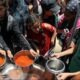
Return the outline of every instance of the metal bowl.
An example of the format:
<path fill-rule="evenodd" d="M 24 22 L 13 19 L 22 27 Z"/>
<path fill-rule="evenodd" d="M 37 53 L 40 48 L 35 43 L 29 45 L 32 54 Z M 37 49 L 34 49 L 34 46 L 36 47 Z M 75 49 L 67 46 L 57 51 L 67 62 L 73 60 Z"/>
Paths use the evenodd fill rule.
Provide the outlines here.
<path fill-rule="evenodd" d="M 4 75 L 8 74 L 9 71 L 13 69 L 16 69 L 17 66 L 13 64 L 9 63 L 6 63 L 6 64 L 3 70 L 2 71 L 3 76 Z"/>
<path fill-rule="evenodd" d="M 48 60 L 46 63 L 46 69 L 52 73 L 54 74 L 58 74 L 64 72 L 65 68 L 65 64 L 63 63 L 64 62 L 59 59 L 53 58 L 55 59 Z"/>
<path fill-rule="evenodd" d="M 14 64 L 8 63 L 7 63 L 5 67 L 2 71 L 3 72 L 1 72 L 3 76 L 5 79 L 6 80 L 24 80 L 26 76 L 22 70 L 23 69 L 19 67 Z"/>

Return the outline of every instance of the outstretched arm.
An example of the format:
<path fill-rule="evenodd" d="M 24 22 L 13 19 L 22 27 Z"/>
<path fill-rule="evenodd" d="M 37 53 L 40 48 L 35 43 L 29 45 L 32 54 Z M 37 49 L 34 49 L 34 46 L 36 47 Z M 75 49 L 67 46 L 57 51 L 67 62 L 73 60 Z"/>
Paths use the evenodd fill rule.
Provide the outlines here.
<path fill-rule="evenodd" d="M 31 54 L 34 56 L 38 55 L 37 52 L 34 51 L 31 46 L 27 39 L 26 39 L 20 31 L 19 28 L 18 24 L 14 21 L 13 24 L 12 28 L 13 34 L 15 38 L 15 40 L 18 46 L 19 46 L 24 49 L 29 50 L 30 50 Z"/>
<path fill-rule="evenodd" d="M 54 41 L 56 37 L 57 33 L 56 28 L 53 26 L 47 23 L 42 23 L 42 27 L 44 30 L 44 28 L 50 32 L 51 34 L 52 32 L 51 43 L 53 45 L 54 45 Z"/>
<path fill-rule="evenodd" d="M 6 43 L 1 35 L 0 36 L 0 44 L 1 42 L 0 49 L 1 47 L 0 52 L 0 53 L 4 54 L 5 56 L 7 52 L 8 57 L 11 58 L 14 56 L 12 54 Z"/>
<path fill-rule="evenodd" d="M 73 54 L 74 48 L 75 50 L 75 45 L 73 41 L 72 41 L 70 46 L 69 47 L 69 48 L 64 51 L 58 53 L 54 53 L 50 56 L 53 57 L 60 58 L 61 57 Z"/>
<path fill-rule="evenodd" d="M 76 72 L 74 72 L 72 73 L 68 72 L 62 73 L 57 76 L 58 80 L 65 80 L 70 77 L 74 77 L 75 76 L 80 75 L 80 71 Z"/>

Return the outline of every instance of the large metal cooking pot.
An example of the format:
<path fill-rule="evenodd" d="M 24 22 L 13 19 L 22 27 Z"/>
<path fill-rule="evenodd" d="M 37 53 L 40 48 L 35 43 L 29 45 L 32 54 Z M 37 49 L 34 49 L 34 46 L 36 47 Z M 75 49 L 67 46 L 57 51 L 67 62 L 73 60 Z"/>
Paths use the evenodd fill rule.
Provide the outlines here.
<path fill-rule="evenodd" d="M 10 63 L 6 63 L 4 69 L 2 71 L 3 76 L 4 75 L 8 74 L 9 71 L 13 69 L 16 69 L 18 67 L 15 65 Z"/>
<path fill-rule="evenodd" d="M 58 74 L 64 72 L 65 68 L 65 64 L 63 63 L 64 62 L 59 59 L 55 58 L 52 59 L 47 61 L 46 64 L 46 69 L 52 73 L 54 74 Z"/>
<path fill-rule="evenodd" d="M 18 52 L 14 55 L 13 60 L 16 65 L 22 67 L 28 67 L 35 63 L 45 67 L 45 65 L 46 59 L 42 56 L 41 55 L 36 57 L 33 57 L 30 52 L 29 50 L 22 50 Z M 25 56 L 25 62 L 23 59 Z M 21 65 L 21 64 L 25 64 L 24 63 L 27 65 Z M 20 64 L 18 63 L 22 63 Z M 21 56 L 22 56 L 22 57 L 21 58 Z M 17 60 L 18 60 L 18 61 L 17 62 Z M 27 64 L 27 63 L 28 63 L 29 64 Z"/>
<path fill-rule="evenodd" d="M 9 79 L 8 80 L 12 79 L 10 80 L 24 80 L 25 76 L 25 75 L 20 67 L 16 66 L 15 64 L 7 63 L 5 67 L 2 71 L 3 72 L 1 72 L 3 76 L 5 79 L 5 80 Z"/>
<path fill-rule="evenodd" d="M 39 70 L 43 72 L 45 71 L 45 64 L 47 60 L 42 56 L 39 56 L 35 58 L 35 62 L 31 65 L 31 69 L 32 68 L 36 70 Z"/>
<path fill-rule="evenodd" d="M 34 63 L 32 66 L 34 69 L 39 70 L 43 72 L 45 72 L 45 68 L 41 65 Z"/>

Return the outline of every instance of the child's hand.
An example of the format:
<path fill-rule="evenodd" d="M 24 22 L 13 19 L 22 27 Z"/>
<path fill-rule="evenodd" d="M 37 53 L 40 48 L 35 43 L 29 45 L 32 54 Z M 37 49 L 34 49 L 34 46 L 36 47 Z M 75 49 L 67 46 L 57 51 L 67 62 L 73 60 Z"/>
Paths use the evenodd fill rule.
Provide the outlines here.
<path fill-rule="evenodd" d="M 57 76 L 58 80 L 65 80 L 72 75 L 70 74 L 72 73 L 62 73 Z"/>
<path fill-rule="evenodd" d="M 32 49 L 30 49 L 30 51 L 31 55 L 35 57 L 40 55 L 39 54 L 39 53 L 36 52 Z"/>
<path fill-rule="evenodd" d="M 13 58 L 13 56 L 10 50 L 7 50 L 7 54 L 9 58 Z"/>
<path fill-rule="evenodd" d="M 54 53 L 50 55 L 51 59 L 52 57 L 59 58 L 63 56 L 59 53 Z"/>
<path fill-rule="evenodd" d="M 0 54 L 5 55 L 6 55 L 6 51 L 1 49 L 0 50 Z"/>

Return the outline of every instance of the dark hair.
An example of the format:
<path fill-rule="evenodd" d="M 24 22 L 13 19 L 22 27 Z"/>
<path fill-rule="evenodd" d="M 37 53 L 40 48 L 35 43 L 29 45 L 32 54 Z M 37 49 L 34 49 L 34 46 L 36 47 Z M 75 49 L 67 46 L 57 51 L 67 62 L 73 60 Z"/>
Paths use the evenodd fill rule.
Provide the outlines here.
<path fill-rule="evenodd" d="M 2 6 L 2 5 L 7 8 L 8 6 L 8 0 L 0 0 L 0 6 Z"/>
<path fill-rule="evenodd" d="M 31 24 L 32 26 L 35 22 L 39 22 L 40 24 L 41 20 L 39 16 L 35 14 L 31 14 L 28 18 L 27 20 L 27 24 Z"/>

